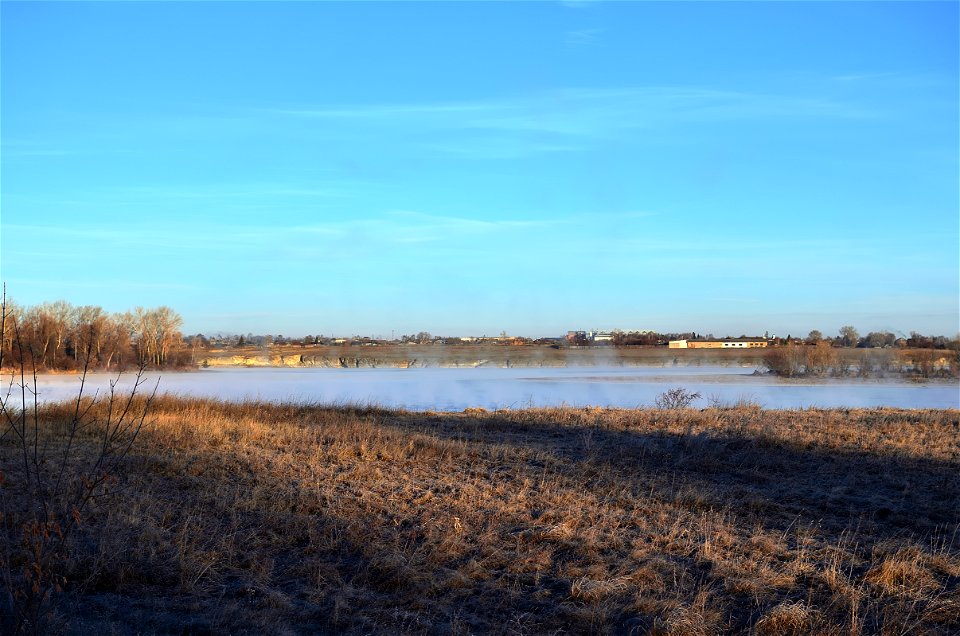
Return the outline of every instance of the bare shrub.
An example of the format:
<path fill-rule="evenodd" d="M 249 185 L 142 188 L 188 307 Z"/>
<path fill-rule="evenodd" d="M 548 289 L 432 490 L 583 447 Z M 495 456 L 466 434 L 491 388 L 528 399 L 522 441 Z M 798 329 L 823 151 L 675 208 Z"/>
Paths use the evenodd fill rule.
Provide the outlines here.
<path fill-rule="evenodd" d="M 806 347 L 803 352 L 805 359 L 805 370 L 808 375 L 821 376 L 827 375 L 836 364 L 838 359 L 838 355 L 831 345 L 825 341 L 819 341 L 815 345 Z"/>
<path fill-rule="evenodd" d="M 710 408 L 716 409 L 720 409 L 729 408 L 729 404 L 718 394 L 710 394 L 707 398 L 708 403 Z"/>
<path fill-rule="evenodd" d="M 804 345 L 794 344 L 790 344 L 784 346 L 771 348 L 764 353 L 763 362 L 767 369 L 777 375 L 788 377 L 793 377 L 800 374 L 804 371 L 804 367 L 806 360 L 805 356 L 806 354 Z"/>
<path fill-rule="evenodd" d="M 918 349 L 912 351 L 910 355 L 913 371 L 921 377 L 926 378 L 932 377 L 936 369 L 936 365 L 938 354 L 934 349 Z"/>
<path fill-rule="evenodd" d="M 838 354 L 836 365 L 833 371 L 833 376 L 840 377 L 844 377 L 852 375 L 853 365 L 852 356 L 847 354 L 852 354 L 853 350 L 841 350 Z"/>
<path fill-rule="evenodd" d="M 0 616 L 0 631 L 13 634 L 47 632 L 56 598 L 66 585 L 72 535 L 83 526 L 89 511 L 117 484 L 123 461 L 143 426 L 152 396 L 142 399 L 138 393 L 145 380 L 141 366 L 129 395 L 115 392 L 116 380 L 103 400 L 84 395 L 84 386 L 93 355 L 93 338 L 88 338 L 77 397 L 73 402 L 41 408 L 39 404 L 34 349 L 25 345 L 15 317 L 10 332 L 19 358 L 0 398 L 0 443 L 18 459 L 5 463 L 0 471 L 0 567 L 5 599 Z M 8 315 L 4 293 L 0 314 L 0 332 L 6 333 Z M 92 455 L 78 449 L 93 444 L 97 450 Z M 3 353 L 0 347 L 0 369 L 3 364 Z"/>
<path fill-rule="evenodd" d="M 660 409 L 682 409 L 687 408 L 691 405 L 693 401 L 701 397 L 700 393 L 688 391 L 682 387 L 676 387 L 659 394 L 655 400 L 656 407 Z"/>

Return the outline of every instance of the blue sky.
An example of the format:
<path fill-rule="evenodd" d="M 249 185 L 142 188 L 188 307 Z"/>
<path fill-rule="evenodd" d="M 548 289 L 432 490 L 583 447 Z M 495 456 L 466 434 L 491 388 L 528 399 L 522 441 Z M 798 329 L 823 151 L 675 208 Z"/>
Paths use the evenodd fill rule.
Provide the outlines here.
<path fill-rule="evenodd" d="M 828 332 L 850 323 L 860 330 L 956 334 L 960 320 L 960 173 L 958 3 L 1 3 L 0 80 L 0 275 L 17 303 L 60 299 L 117 310 L 166 304 L 182 313 L 185 331 L 340 335 L 405 333 L 554 335 L 576 328 L 691 330 L 718 334 Z"/>

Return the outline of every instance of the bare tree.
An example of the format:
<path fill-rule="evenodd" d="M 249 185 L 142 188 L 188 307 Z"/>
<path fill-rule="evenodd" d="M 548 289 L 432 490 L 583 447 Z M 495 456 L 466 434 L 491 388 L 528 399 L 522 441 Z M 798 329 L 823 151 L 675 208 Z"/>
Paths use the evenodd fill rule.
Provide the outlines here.
<path fill-rule="evenodd" d="M 52 316 L 41 307 L 32 307 L 24 317 L 22 328 L 17 326 L 18 334 L 17 339 L 30 354 L 32 359 L 39 358 L 40 365 L 44 367 L 53 366 L 48 359 L 48 353 L 52 344 L 55 340 L 55 328 Z"/>
<path fill-rule="evenodd" d="M 857 331 L 853 326 L 848 325 L 842 327 L 839 331 L 843 346 L 850 347 L 856 347 L 859 341 L 859 335 Z"/>
<path fill-rule="evenodd" d="M 64 347 L 65 341 L 73 325 L 75 310 L 67 301 L 61 300 L 50 303 L 44 303 L 40 308 L 50 319 L 54 337 L 51 362 L 52 366 L 56 367 L 58 355 Z"/>
<path fill-rule="evenodd" d="M 104 348 L 102 353 L 104 366 L 108 371 L 115 359 L 119 368 L 123 368 L 126 361 L 133 359 L 131 352 L 132 320 L 132 315 L 128 312 L 114 314 L 108 318 L 104 327 L 107 335 L 104 339 Z"/>
<path fill-rule="evenodd" d="M 101 307 L 90 305 L 76 307 L 74 314 L 74 323 L 69 337 L 75 363 L 79 360 L 80 355 L 89 348 L 95 360 L 99 364 L 101 353 L 103 348 L 104 330 L 106 315 Z"/>
<path fill-rule="evenodd" d="M 162 306 L 155 309 L 147 310 L 141 307 L 136 307 L 132 315 L 132 323 L 140 362 L 161 366 L 166 362 L 167 356 L 171 349 L 182 341 L 182 335 L 179 330 L 183 319 L 169 307 Z"/>
<path fill-rule="evenodd" d="M 173 310 L 165 305 L 154 310 L 155 318 L 155 329 L 156 346 L 158 353 L 157 366 L 161 366 L 167 362 L 168 355 L 172 348 L 182 343 L 182 335 L 180 331 L 183 322 L 181 317 Z"/>
<path fill-rule="evenodd" d="M 201 333 L 188 337 L 191 354 L 191 363 L 196 363 L 196 359 L 198 352 L 206 348 L 208 341 Z"/>
<path fill-rule="evenodd" d="M 866 339 L 867 346 L 874 348 L 879 348 L 887 346 L 893 346 L 896 340 L 895 334 L 888 332 L 871 332 L 867 334 Z"/>
<path fill-rule="evenodd" d="M 14 355 L 15 329 L 15 324 L 23 324 L 23 311 L 12 302 L 5 300 L 5 305 L 4 316 L 7 320 L 3 321 L 2 332 L 0 335 L 0 355 L 9 364 L 15 363 Z"/>

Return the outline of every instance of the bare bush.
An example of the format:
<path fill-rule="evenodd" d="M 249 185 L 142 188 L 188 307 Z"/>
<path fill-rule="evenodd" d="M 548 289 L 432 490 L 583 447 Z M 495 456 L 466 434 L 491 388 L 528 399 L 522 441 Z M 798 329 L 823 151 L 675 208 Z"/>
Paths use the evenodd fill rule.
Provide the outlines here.
<path fill-rule="evenodd" d="M 693 401 L 701 397 L 700 393 L 696 392 L 690 392 L 682 387 L 677 387 L 666 391 L 657 396 L 655 403 L 656 407 L 660 409 L 680 409 L 687 408 L 691 405 Z"/>
<path fill-rule="evenodd" d="M 778 375 L 788 377 L 793 377 L 802 373 L 805 367 L 805 346 L 796 344 L 790 344 L 782 347 L 774 347 L 765 352 L 763 358 L 764 365 L 772 372 Z"/>
<path fill-rule="evenodd" d="M 96 338 L 86 333 L 79 392 L 73 403 L 41 408 L 39 403 L 34 348 L 24 341 L 15 317 L 8 316 L 5 292 L 0 313 L 0 332 L 6 333 L 10 318 L 11 346 L 17 351 L 19 360 L 0 397 L 0 443 L 18 458 L 0 468 L 0 565 L 5 601 L 0 607 L 0 632 L 15 634 L 48 632 L 54 603 L 66 585 L 72 535 L 84 525 L 88 512 L 118 483 L 123 463 L 144 424 L 153 394 L 144 399 L 138 395 L 145 380 L 142 365 L 136 376 L 133 389 L 123 396 L 115 390 L 117 380 L 103 399 L 84 395 L 84 385 L 94 354 Z M 96 450 L 93 454 L 77 450 L 92 444 Z M 0 368 L 4 360 L 0 347 Z"/>
<path fill-rule="evenodd" d="M 827 375 L 836 364 L 838 359 L 837 353 L 828 342 L 818 341 L 815 345 L 805 347 L 803 351 L 804 357 L 804 364 L 805 370 L 808 375 L 821 376 Z"/>
<path fill-rule="evenodd" d="M 938 356 L 937 352 L 931 349 L 918 349 L 911 352 L 910 357 L 912 364 L 913 372 L 924 378 L 928 378 L 934 375 L 936 368 L 936 364 Z"/>

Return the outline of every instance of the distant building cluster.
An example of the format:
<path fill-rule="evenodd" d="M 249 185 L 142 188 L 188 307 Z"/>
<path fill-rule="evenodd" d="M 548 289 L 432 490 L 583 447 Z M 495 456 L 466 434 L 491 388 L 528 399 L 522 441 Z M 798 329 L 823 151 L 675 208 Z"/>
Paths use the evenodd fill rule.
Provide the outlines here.
<path fill-rule="evenodd" d="M 614 333 L 605 331 L 567 331 L 566 340 L 568 344 L 612 343 L 614 339 Z"/>
<path fill-rule="evenodd" d="M 648 330 L 625 331 L 620 329 L 608 330 L 568 330 L 565 336 L 555 337 L 530 338 L 510 335 L 504 332 L 497 336 L 435 336 L 425 331 L 388 340 L 378 337 L 361 336 L 345 337 L 308 336 L 291 339 L 281 336 L 262 335 L 214 336 L 204 340 L 213 348 L 236 347 L 260 347 L 280 345 L 323 346 L 370 346 L 394 344 L 407 345 L 479 345 L 483 344 L 504 345 L 547 345 L 555 347 L 626 346 L 668 346 L 673 349 L 734 349 L 765 348 L 779 343 L 777 336 L 715 338 L 711 335 L 703 336 L 693 332 L 662 334 Z"/>

